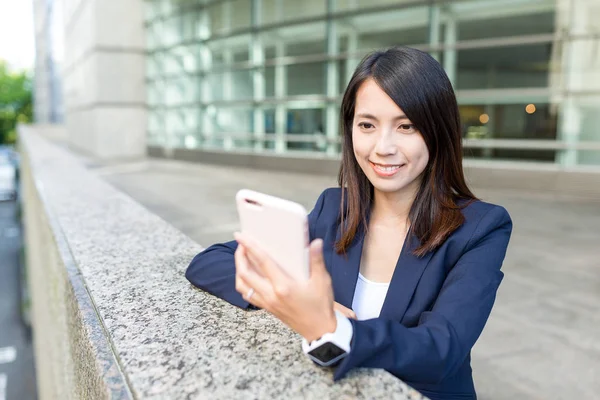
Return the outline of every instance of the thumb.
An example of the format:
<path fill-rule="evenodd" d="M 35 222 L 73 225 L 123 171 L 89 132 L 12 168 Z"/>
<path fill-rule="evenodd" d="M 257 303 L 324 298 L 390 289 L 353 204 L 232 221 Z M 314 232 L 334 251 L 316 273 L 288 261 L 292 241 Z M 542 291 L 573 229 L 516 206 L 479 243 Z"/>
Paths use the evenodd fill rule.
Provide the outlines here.
<path fill-rule="evenodd" d="M 325 265 L 323 257 L 323 243 L 322 239 L 316 239 L 310 243 L 310 264 L 311 278 L 315 277 L 317 274 L 321 274 L 326 271 Z"/>

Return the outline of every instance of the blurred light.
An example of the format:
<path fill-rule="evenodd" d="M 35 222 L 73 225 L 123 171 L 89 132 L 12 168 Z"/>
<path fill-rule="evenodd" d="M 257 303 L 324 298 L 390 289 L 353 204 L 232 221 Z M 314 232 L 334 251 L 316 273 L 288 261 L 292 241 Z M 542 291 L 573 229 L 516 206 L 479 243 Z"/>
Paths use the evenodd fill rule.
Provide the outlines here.
<path fill-rule="evenodd" d="M 197 139 L 194 137 L 190 135 L 186 135 L 184 143 L 186 148 L 195 148 L 197 145 Z"/>
<path fill-rule="evenodd" d="M 528 104 L 525 109 L 528 114 L 533 114 L 536 110 L 536 108 L 534 104 Z"/>
<path fill-rule="evenodd" d="M 479 118 L 479 121 L 483 124 L 485 124 L 489 122 L 489 115 L 487 114 L 481 114 Z"/>

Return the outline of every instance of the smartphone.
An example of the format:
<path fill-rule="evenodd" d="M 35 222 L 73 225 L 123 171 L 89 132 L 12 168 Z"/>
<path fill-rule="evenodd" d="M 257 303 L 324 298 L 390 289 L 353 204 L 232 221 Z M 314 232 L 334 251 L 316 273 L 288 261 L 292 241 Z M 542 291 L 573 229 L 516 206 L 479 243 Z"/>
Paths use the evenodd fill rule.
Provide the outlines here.
<path fill-rule="evenodd" d="M 308 280 L 310 275 L 309 256 L 309 237 L 307 213 L 306 209 L 300 204 L 273 196 L 242 188 L 236 195 L 236 201 L 241 227 L 241 232 L 252 238 L 280 267 L 294 279 L 299 280 Z"/>

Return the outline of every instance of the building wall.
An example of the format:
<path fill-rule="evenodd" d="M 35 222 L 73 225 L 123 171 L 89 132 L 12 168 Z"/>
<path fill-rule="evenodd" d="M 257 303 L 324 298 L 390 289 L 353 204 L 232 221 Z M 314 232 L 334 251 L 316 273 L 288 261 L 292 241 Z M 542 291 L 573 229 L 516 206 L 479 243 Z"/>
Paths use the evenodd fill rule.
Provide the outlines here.
<path fill-rule="evenodd" d="M 597 117 L 600 106 L 599 60 L 595 50 L 600 44 L 596 0 L 463 0 L 432 6 L 426 1 L 307 0 L 230 0 L 222 1 L 138 0 L 123 2 L 116 0 L 35 0 L 37 49 L 36 74 L 36 115 L 40 122 L 66 121 L 72 147 L 103 158 L 144 156 L 146 144 L 168 148 L 219 148 L 231 151 L 255 150 L 282 153 L 300 151 L 323 152 L 333 157 L 340 152 L 337 120 L 341 95 L 357 62 L 369 51 L 393 45 L 416 46 L 430 52 L 445 67 L 455 87 L 460 105 L 468 157 L 491 160 L 535 161 L 569 166 L 600 165 L 600 132 Z M 64 58 L 56 62 L 57 25 L 61 25 Z M 535 115 L 524 112 L 528 103 L 536 106 Z M 536 140 L 552 141 L 536 149 Z M 486 138 L 485 146 L 475 142 Z"/>
<path fill-rule="evenodd" d="M 116 0 L 53 0 L 49 2 L 36 0 L 36 11 L 40 11 L 36 20 L 36 42 L 39 68 L 36 68 L 36 109 L 39 122 L 61 122 L 63 117 L 52 119 L 48 110 L 57 103 L 57 96 L 62 95 L 64 99 L 64 118 L 71 147 L 100 158 L 126 158 L 143 156 L 146 152 L 146 97 L 144 77 L 145 41 L 143 18 L 143 0 L 137 0 L 124 2 Z M 64 61 L 54 66 L 55 76 L 49 75 L 47 61 L 52 53 L 48 47 L 48 32 L 61 32 L 60 42 L 54 34 L 54 40 L 64 46 Z M 55 15 L 60 11 L 60 18 L 43 16 L 53 9 Z M 55 96 L 49 95 L 54 90 Z"/>

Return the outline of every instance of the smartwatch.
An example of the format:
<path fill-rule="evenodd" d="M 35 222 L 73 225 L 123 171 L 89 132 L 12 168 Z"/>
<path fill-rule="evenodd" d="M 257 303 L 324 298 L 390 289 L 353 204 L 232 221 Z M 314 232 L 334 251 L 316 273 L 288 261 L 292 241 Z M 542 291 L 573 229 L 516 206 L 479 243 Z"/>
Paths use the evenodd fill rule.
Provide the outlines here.
<path fill-rule="evenodd" d="M 325 334 L 320 338 L 309 343 L 303 338 L 302 346 L 304 353 L 308 355 L 310 359 L 318 365 L 326 367 L 335 365 L 350 353 L 350 344 L 353 334 L 353 328 L 351 322 L 341 313 L 335 311 L 337 326 L 335 332 Z"/>

